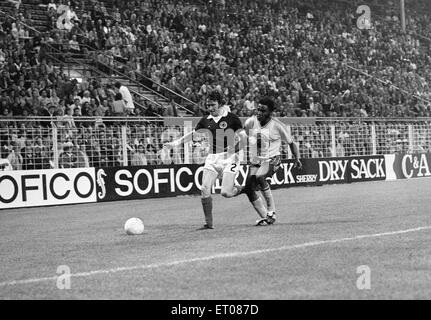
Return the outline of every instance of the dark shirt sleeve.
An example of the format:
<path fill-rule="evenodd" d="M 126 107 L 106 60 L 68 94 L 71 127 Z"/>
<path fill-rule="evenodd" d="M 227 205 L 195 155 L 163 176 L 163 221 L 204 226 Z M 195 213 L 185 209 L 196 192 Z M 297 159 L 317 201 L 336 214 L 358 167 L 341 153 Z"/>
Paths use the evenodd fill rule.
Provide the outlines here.
<path fill-rule="evenodd" d="M 235 131 L 242 129 L 243 129 L 243 126 L 241 121 L 237 115 L 233 114 L 231 115 L 233 115 L 232 120 L 232 126 L 231 128 Z"/>
<path fill-rule="evenodd" d="M 195 132 L 196 131 L 200 129 L 205 128 L 205 117 L 202 117 L 198 123 L 195 128 Z"/>

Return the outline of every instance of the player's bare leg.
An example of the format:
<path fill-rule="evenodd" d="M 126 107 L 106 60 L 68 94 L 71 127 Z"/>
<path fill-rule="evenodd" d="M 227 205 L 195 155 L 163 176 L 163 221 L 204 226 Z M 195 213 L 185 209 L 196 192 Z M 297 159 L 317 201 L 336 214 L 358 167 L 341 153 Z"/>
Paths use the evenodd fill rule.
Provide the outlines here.
<path fill-rule="evenodd" d="M 213 227 L 212 204 L 212 200 L 211 191 L 214 184 L 218 176 L 218 173 L 204 168 L 203 173 L 203 177 L 201 191 L 201 201 L 204 213 L 206 223 L 203 229 L 212 229 Z"/>
<path fill-rule="evenodd" d="M 265 223 L 266 221 L 267 210 L 266 208 L 263 199 L 256 195 L 257 197 L 257 199 L 251 202 L 255 210 L 258 214 L 260 217 L 261 218 L 257 221 L 257 225 L 262 225 L 264 221 Z"/>
<path fill-rule="evenodd" d="M 276 219 L 275 214 L 275 207 L 274 200 L 271 189 L 269 184 L 266 180 L 266 176 L 258 176 L 257 179 L 262 195 L 265 200 L 267 207 L 267 214 L 266 216 L 268 224 L 272 224 L 274 223 Z"/>
<path fill-rule="evenodd" d="M 236 173 L 232 172 L 223 172 L 222 186 L 221 193 L 222 196 L 228 198 L 234 197 L 240 194 L 242 189 L 240 186 L 235 184 L 235 181 Z"/>
<path fill-rule="evenodd" d="M 272 224 L 276 221 L 275 214 L 275 205 L 274 200 L 270 186 L 266 179 L 267 174 L 272 175 L 272 171 L 270 167 L 268 161 L 261 166 L 257 172 L 257 183 L 260 188 L 262 195 L 265 200 L 267 207 L 267 216 L 266 216 L 268 224 Z"/>
<path fill-rule="evenodd" d="M 274 223 L 276 219 L 275 214 L 275 208 L 274 201 L 271 189 L 270 190 L 269 184 L 266 190 L 261 190 L 261 192 L 266 202 L 267 206 L 267 215 L 266 217 L 268 224 L 272 224 Z"/>
<path fill-rule="evenodd" d="M 273 212 L 275 211 L 275 207 L 274 200 L 271 189 L 270 190 L 269 184 L 265 190 L 261 190 L 262 195 L 266 202 L 268 212 Z"/>
<path fill-rule="evenodd" d="M 267 213 L 267 209 L 265 206 L 263 199 L 259 197 L 260 196 L 256 193 L 257 181 L 255 174 L 247 177 L 246 184 L 246 186 L 245 186 L 243 191 L 247 196 L 253 207 L 260 217 L 260 218 L 256 223 L 256 225 L 264 225 L 267 223 L 266 219 Z"/>

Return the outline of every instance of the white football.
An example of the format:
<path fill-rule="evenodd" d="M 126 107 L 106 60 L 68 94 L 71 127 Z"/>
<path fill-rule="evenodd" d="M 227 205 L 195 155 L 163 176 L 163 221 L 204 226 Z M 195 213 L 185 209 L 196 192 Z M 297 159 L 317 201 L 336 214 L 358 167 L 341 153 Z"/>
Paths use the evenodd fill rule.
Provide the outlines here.
<path fill-rule="evenodd" d="M 134 217 L 129 219 L 125 222 L 124 228 L 127 234 L 130 235 L 138 235 L 143 233 L 144 231 L 144 224 L 142 220 L 138 218 Z"/>

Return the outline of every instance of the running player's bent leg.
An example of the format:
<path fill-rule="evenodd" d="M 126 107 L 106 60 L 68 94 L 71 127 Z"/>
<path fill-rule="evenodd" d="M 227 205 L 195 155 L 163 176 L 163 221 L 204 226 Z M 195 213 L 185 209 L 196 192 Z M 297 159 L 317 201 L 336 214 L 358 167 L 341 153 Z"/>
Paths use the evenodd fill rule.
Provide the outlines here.
<path fill-rule="evenodd" d="M 212 203 L 211 190 L 217 178 L 218 174 L 217 172 L 204 168 L 203 173 L 202 185 L 201 190 L 201 200 L 207 226 L 209 227 L 213 227 L 212 207 Z"/>
<path fill-rule="evenodd" d="M 276 168 L 274 164 L 270 162 L 265 162 L 259 169 L 256 174 L 257 176 L 257 182 L 262 194 L 266 201 L 268 212 L 272 212 L 275 211 L 275 206 L 274 201 L 270 187 L 269 183 L 267 182 L 266 177 L 270 177 L 276 172 Z"/>
<path fill-rule="evenodd" d="M 242 188 L 239 186 L 235 186 L 235 181 L 236 173 L 228 172 L 223 172 L 222 184 L 221 195 L 224 197 L 229 198 L 234 197 L 240 194 Z"/>
<path fill-rule="evenodd" d="M 242 189 L 239 185 L 235 185 L 235 178 L 239 170 L 239 165 L 241 165 L 237 162 L 231 162 L 233 163 L 228 163 L 225 167 L 223 171 L 222 185 L 221 194 L 223 197 L 230 198 L 236 196 L 240 194 Z"/>
<path fill-rule="evenodd" d="M 270 187 L 269 183 L 266 180 L 266 176 L 257 176 L 257 180 L 260 187 L 261 192 L 266 202 L 268 212 L 276 211 L 275 210 L 275 206 L 273 196 Z"/>
<path fill-rule="evenodd" d="M 259 215 L 262 218 L 260 219 L 265 219 L 267 214 L 267 210 L 264 203 L 263 199 L 258 196 L 256 200 L 252 202 L 252 204 L 255 210 Z"/>
<path fill-rule="evenodd" d="M 252 174 L 254 170 L 250 166 L 249 174 L 246 179 L 246 183 L 244 188 L 243 191 L 247 196 L 249 200 L 252 204 L 255 210 L 263 220 L 266 216 L 267 211 L 263 202 L 256 192 L 257 184 L 257 180 L 256 175 Z"/>

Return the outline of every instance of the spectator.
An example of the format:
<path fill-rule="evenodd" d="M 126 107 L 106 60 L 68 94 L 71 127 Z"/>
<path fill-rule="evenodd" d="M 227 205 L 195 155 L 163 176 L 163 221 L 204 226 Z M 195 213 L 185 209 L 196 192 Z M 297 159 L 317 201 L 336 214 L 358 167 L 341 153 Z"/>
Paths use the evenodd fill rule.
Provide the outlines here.
<path fill-rule="evenodd" d="M 73 116 L 73 109 L 71 108 L 67 108 L 66 111 L 66 116 L 65 114 L 62 118 L 62 123 L 65 127 L 69 129 L 73 129 L 76 128 L 75 122 Z"/>
<path fill-rule="evenodd" d="M 82 116 L 81 112 L 81 108 L 79 107 L 75 107 L 73 110 L 73 115 L 74 117 L 78 117 Z"/>
<path fill-rule="evenodd" d="M 42 145 L 35 145 L 33 148 L 34 165 L 34 169 L 43 169 L 45 168 L 46 160 L 46 153 L 44 150 L 44 146 Z"/>
<path fill-rule="evenodd" d="M 72 142 L 68 142 L 63 145 L 63 152 L 60 154 L 59 159 L 59 167 L 62 168 L 76 168 L 77 166 L 77 162 L 78 160 L 76 155 L 73 151 L 73 144 Z"/>
<path fill-rule="evenodd" d="M 129 114 L 134 114 L 135 105 L 134 107 L 134 105 L 132 96 L 128 88 L 120 83 L 121 82 L 116 82 L 115 84 L 115 88 L 117 88 L 118 92 L 121 93 L 121 94 L 126 106 L 126 112 Z"/>
<path fill-rule="evenodd" d="M 125 101 L 124 101 L 121 93 L 119 92 L 115 94 L 115 99 L 112 103 L 112 114 L 115 116 L 121 116 L 125 115 L 126 107 L 127 109 L 126 105 Z"/>
<path fill-rule="evenodd" d="M 80 102 L 82 106 L 85 102 L 90 103 L 91 99 L 90 92 L 89 90 L 85 90 L 82 98 Z"/>
<path fill-rule="evenodd" d="M 105 100 L 103 100 L 103 102 L 99 104 L 96 108 L 94 112 L 94 116 L 98 117 L 102 117 L 106 115 L 109 109 L 106 104 L 106 107 L 104 103 L 105 101 L 108 102 Z"/>
<path fill-rule="evenodd" d="M 336 144 L 336 156 L 339 157 L 344 157 L 345 155 L 345 149 L 342 142 L 343 142 L 343 140 L 342 138 L 338 138 Z"/>
<path fill-rule="evenodd" d="M 33 152 L 33 148 L 31 140 L 26 140 L 25 142 L 25 146 L 23 150 L 23 167 L 22 165 L 23 170 L 30 170 L 35 169 L 34 159 L 35 159 Z"/>
<path fill-rule="evenodd" d="M 54 0 L 49 0 L 49 2 L 47 6 L 48 11 L 50 11 L 52 9 L 57 10 L 57 6 Z"/>
<path fill-rule="evenodd" d="M 21 0 L 6 0 L 9 2 L 13 4 L 18 11 L 20 7 L 22 3 L 22 1 Z"/>
<path fill-rule="evenodd" d="M 147 164 L 147 159 L 144 153 L 144 146 L 141 144 L 140 143 L 137 147 L 137 151 L 132 154 L 131 165 L 134 166 L 146 166 Z"/>
<path fill-rule="evenodd" d="M 13 141 L 12 141 L 10 145 L 10 153 L 7 157 L 7 159 L 14 170 L 22 170 L 23 160 L 23 158 L 21 154 L 20 149 L 17 143 Z"/>
<path fill-rule="evenodd" d="M 89 158 L 90 166 L 93 167 L 97 167 L 101 166 L 101 160 L 100 145 L 95 135 L 91 135 L 89 143 L 89 148 L 88 146 L 87 153 Z"/>
<path fill-rule="evenodd" d="M 78 145 L 76 147 L 75 146 L 73 151 L 75 152 L 77 161 L 76 162 L 76 167 L 79 168 L 85 168 L 89 167 L 89 159 L 86 153 L 86 147 L 85 142 L 81 141 L 80 141 Z"/>
<path fill-rule="evenodd" d="M 92 109 L 89 102 L 85 101 L 82 105 L 81 110 L 82 116 L 90 116 L 94 115 L 92 113 Z"/>
<path fill-rule="evenodd" d="M 146 147 L 146 156 L 148 165 L 155 165 L 159 164 L 159 163 L 154 145 L 152 144 L 147 144 Z"/>
<path fill-rule="evenodd" d="M 163 113 L 163 116 L 168 117 L 177 117 L 178 115 L 176 107 L 175 102 L 174 100 L 171 100 L 169 104 L 166 107 Z"/>
<path fill-rule="evenodd" d="M 69 42 L 69 51 L 74 54 L 80 54 L 82 53 L 81 50 L 79 43 L 77 40 L 77 36 L 76 35 L 72 35 L 72 39 Z"/>

